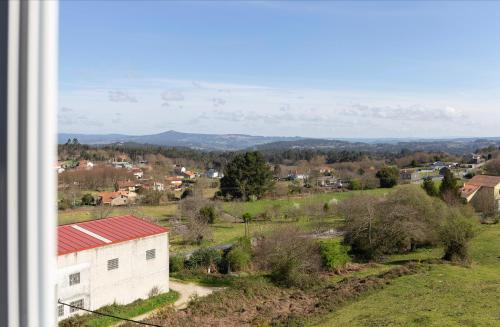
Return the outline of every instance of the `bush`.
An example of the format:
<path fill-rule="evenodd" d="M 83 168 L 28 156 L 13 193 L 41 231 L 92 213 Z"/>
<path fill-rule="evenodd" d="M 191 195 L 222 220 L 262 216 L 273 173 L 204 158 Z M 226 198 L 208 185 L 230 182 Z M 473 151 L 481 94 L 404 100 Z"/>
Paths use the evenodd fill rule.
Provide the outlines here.
<path fill-rule="evenodd" d="M 203 207 L 199 210 L 199 212 L 200 218 L 204 220 L 208 223 L 211 224 L 215 223 L 215 221 L 217 217 L 217 212 L 214 206 L 212 205 L 208 205 Z"/>
<path fill-rule="evenodd" d="M 336 240 L 331 239 L 329 240 L 324 240 L 320 242 L 320 251 L 323 261 L 323 265 L 329 270 L 337 272 L 343 268 L 349 261 L 350 263 L 350 258 L 348 254 L 349 246 L 344 245 Z"/>
<path fill-rule="evenodd" d="M 95 204 L 95 200 L 91 193 L 85 193 L 87 194 L 83 195 L 82 200 L 81 198 L 82 205 L 93 205 Z"/>
<path fill-rule="evenodd" d="M 300 230 L 292 226 L 283 226 L 262 238 L 255 250 L 255 255 L 256 261 L 260 268 L 268 272 L 271 279 L 276 285 L 287 287 L 297 287 L 306 288 L 311 286 L 318 281 L 318 275 L 321 265 L 321 260 L 318 243 L 311 239 L 303 236 Z"/>
<path fill-rule="evenodd" d="M 450 209 L 440 200 L 430 197 L 420 188 L 409 185 L 400 188 L 386 197 L 379 198 L 371 196 L 359 196 L 348 199 L 340 203 L 337 209 L 346 222 L 345 226 L 344 243 L 350 245 L 354 254 L 361 258 L 370 260 L 379 258 L 384 255 L 412 251 L 419 247 L 439 244 L 439 228 Z"/>
<path fill-rule="evenodd" d="M 434 182 L 431 177 L 425 177 L 423 183 L 422 187 L 426 192 L 429 196 L 433 196 L 434 197 L 439 196 L 439 190 L 435 183 Z"/>
<path fill-rule="evenodd" d="M 199 268 L 206 269 L 208 273 L 213 272 L 217 270 L 222 261 L 222 256 L 221 251 L 215 249 L 207 248 L 200 248 L 193 253 L 187 262 L 188 268 L 194 269 Z"/>
<path fill-rule="evenodd" d="M 141 200 L 142 203 L 148 205 L 159 205 L 160 203 L 160 201 L 163 195 L 163 192 L 155 190 L 146 190 L 148 191 L 144 192 L 142 197 Z"/>
<path fill-rule="evenodd" d="M 65 210 L 69 208 L 72 208 L 72 204 L 70 200 L 65 198 L 64 198 L 59 201 L 58 202 L 58 210 Z"/>
<path fill-rule="evenodd" d="M 169 259 L 169 272 L 172 273 L 182 271 L 185 267 L 185 258 L 182 256 L 171 256 Z"/>
<path fill-rule="evenodd" d="M 474 234 L 473 226 L 470 218 L 465 218 L 456 208 L 443 226 L 440 234 L 442 243 L 444 246 L 444 252 L 443 260 L 465 263 L 469 262 L 468 251 L 468 242 L 473 238 Z"/>
<path fill-rule="evenodd" d="M 358 179 L 352 179 L 349 184 L 348 189 L 351 190 L 361 190 L 361 181 Z"/>
<path fill-rule="evenodd" d="M 227 254 L 226 259 L 230 270 L 235 271 L 239 271 L 247 269 L 249 267 L 251 260 L 251 243 L 249 238 L 244 237 L 239 239 L 239 240 Z"/>

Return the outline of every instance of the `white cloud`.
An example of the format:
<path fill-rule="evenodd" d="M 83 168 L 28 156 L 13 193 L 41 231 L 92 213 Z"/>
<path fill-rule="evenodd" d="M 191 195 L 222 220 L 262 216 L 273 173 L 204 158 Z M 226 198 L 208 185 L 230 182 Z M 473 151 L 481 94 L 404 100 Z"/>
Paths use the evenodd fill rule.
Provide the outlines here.
<path fill-rule="evenodd" d="M 137 78 L 112 81 L 94 89 L 75 89 L 61 94 L 61 114 L 78 113 L 84 113 L 91 120 L 98 120 L 103 126 L 93 125 L 89 127 L 77 124 L 73 118 L 62 115 L 59 122 L 65 130 L 92 133 L 121 133 L 140 134 L 161 132 L 164 126 L 181 131 L 212 133 L 241 133 L 259 135 L 298 135 L 314 137 L 399 137 L 416 136 L 423 137 L 470 136 L 495 135 L 500 121 L 500 116 L 494 114 L 500 99 L 487 98 L 489 102 L 482 107 L 475 102 L 476 97 L 441 96 L 420 94 L 396 94 L 385 92 L 381 93 L 350 90 L 329 90 L 267 87 L 265 86 L 182 80 Z M 116 89 L 125 89 L 141 99 L 140 103 L 129 101 L 125 107 L 122 101 L 106 101 L 107 90 L 111 84 Z M 128 97 L 128 93 L 112 94 L 120 99 Z M 475 110 L 481 109 L 481 115 L 476 115 Z M 471 116 L 476 120 L 471 125 Z"/>

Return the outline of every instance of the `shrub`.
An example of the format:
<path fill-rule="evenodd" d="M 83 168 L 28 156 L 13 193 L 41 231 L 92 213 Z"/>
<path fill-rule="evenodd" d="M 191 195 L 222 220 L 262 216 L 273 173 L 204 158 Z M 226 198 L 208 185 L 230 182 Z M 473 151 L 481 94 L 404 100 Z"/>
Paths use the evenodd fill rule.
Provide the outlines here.
<path fill-rule="evenodd" d="M 346 221 L 345 226 L 344 243 L 351 245 L 353 253 L 364 259 L 376 259 L 386 254 L 402 253 L 414 250 L 418 247 L 430 245 L 437 245 L 439 241 L 439 227 L 444 219 L 449 213 L 449 208 L 440 200 L 430 197 L 420 188 L 409 185 L 400 188 L 386 197 L 379 198 L 371 196 L 358 196 L 341 202 L 337 209 Z"/>
<path fill-rule="evenodd" d="M 172 273 L 182 271 L 185 267 L 185 258 L 182 256 L 171 256 L 169 259 L 169 272 Z"/>
<path fill-rule="evenodd" d="M 429 196 L 439 196 L 439 190 L 434 182 L 431 177 L 425 177 L 423 183 L 422 187 L 426 192 Z"/>
<path fill-rule="evenodd" d="M 84 194 L 81 200 L 83 206 L 84 205 L 91 205 L 95 204 L 95 202 L 94 198 L 91 193 L 88 193 Z"/>
<path fill-rule="evenodd" d="M 444 246 L 444 254 L 443 259 L 445 260 L 466 263 L 469 261 L 468 252 L 468 242 L 473 238 L 474 234 L 473 226 L 470 218 L 465 218 L 456 208 L 441 229 L 441 240 Z"/>
<path fill-rule="evenodd" d="M 221 251 L 215 249 L 207 248 L 201 248 L 193 252 L 187 263 L 188 267 L 194 269 L 199 268 L 206 269 L 208 273 L 212 272 L 217 271 L 218 267 L 222 261 L 222 256 Z"/>
<path fill-rule="evenodd" d="M 358 179 L 352 179 L 349 184 L 348 189 L 353 190 L 361 190 L 361 181 Z"/>
<path fill-rule="evenodd" d="M 251 261 L 252 250 L 250 238 L 246 237 L 241 237 L 232 248 L 226 255 L 226 260 L 230 270 L 235 271 L 239 271 L 247 269 L 250 265 Z"/>
<path fill-rule="evenodd" d="M 247 269 L 250 263 L 251 259 L 251 253 L 243 248 L 239 246 L 234 246 L 227 255 L 227 262 L 229 266 L 229 269 L 233 271 L 239 271 Z"/>
<path fill-rule="evenodd" d="M 329 270 L 337 272 L 343 268 L 350 260 L 348 253 L 350 247 L 340 243 L 340 242 L 336 240 L 331 239 L 329 240 L 324 240 L 320 242 L 320 251 L 323 261 L 323 265 Z"/>
<path fill-rule="evenodd" d="M 300 230 L 292 226 L 284 226 L 277 229 L 260 240 L 255 250 L 255 255 L 256 261 L 260 268 L 268 272 L 272 281 L 279 286 L 307 288 L 317 282 L 317 275 L 321 266 L 321 260 L 318 243 L 311 239 L 303 236 Z"/>
<path fill-rule="evenodd" d="M 203 207 L 199 210 L 199 212 L 200 218 L 204 220 L 208 223 L 211 224 L 215 223 L 215 221 L 217 217 L 217 212 L 214 206 L 212 205 L 208 205 Z"/>

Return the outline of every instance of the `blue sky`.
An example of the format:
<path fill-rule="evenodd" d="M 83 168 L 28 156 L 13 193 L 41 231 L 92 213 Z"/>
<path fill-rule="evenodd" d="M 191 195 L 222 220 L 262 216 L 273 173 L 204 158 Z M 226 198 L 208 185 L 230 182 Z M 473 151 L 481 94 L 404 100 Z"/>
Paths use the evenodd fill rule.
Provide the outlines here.
<path fill-rule="evenodd" d="M 500 121 L 500 2 L 296 2 L 272 2 L 74 1 L 61 1 L 60 28 L 60 131 L 67 132 L 145 134 L 173 129 L 188 132 L 257 134 L 262 135 L 296 135 L 316 137 L 417 137 L 498 136 Z"/>

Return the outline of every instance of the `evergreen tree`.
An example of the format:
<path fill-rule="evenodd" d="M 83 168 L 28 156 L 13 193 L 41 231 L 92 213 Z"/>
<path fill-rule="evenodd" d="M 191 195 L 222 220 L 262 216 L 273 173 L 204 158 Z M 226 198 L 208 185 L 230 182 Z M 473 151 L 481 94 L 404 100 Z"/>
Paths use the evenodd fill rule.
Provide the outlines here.
<path fill-rule="evenodd" d="M 259 152 L 248 152 L 243 154 L 239 154 L 230 162 L 229 162 L 224 171 L 224 176 L 220 182 L 220 191 L 221 195 L 225 196 L 229 195 L 234 198 L 240 198 L 246 200 L 252 197 L 260 198 L 273 187 L 272 172 L 267 165 L 265 160 Z"/>

